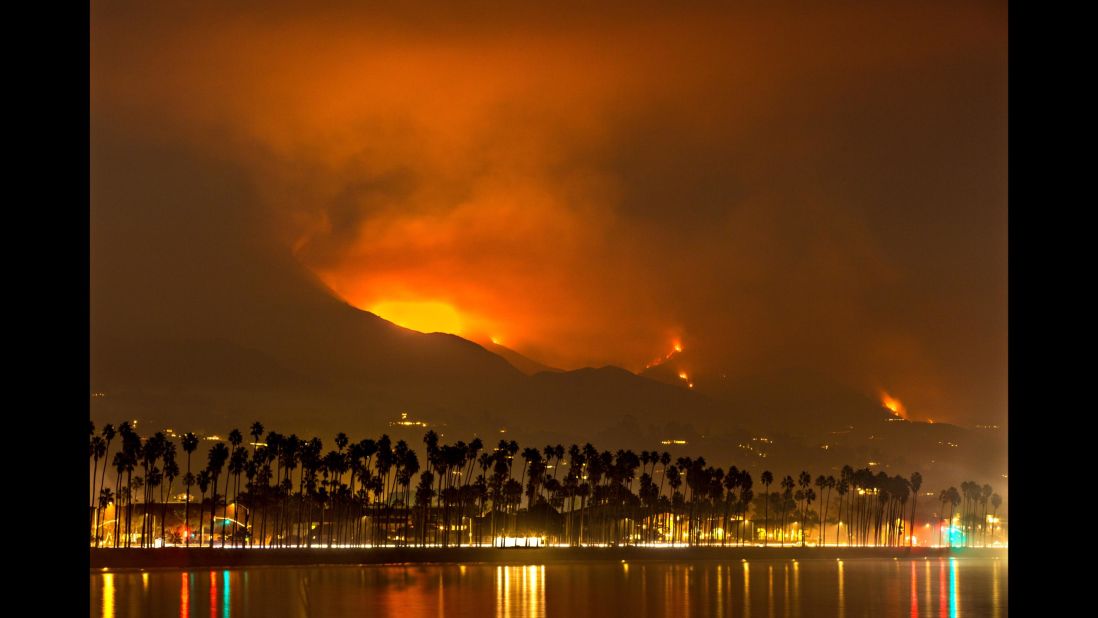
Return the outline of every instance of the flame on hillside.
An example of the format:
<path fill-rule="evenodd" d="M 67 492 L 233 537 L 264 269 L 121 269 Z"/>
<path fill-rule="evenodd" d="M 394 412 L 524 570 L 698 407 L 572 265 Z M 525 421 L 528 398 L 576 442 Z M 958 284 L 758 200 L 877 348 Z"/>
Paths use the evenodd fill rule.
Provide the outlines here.
<path fill-rule="evenodd" d="M 672 344 L 672 349 L 664 356 L 651 361 L 645 365 L 645 369 L 647 369 L 661 364 L 671 359 L 677 354 L 682 352 L 684 348 L 679 340 L 675 340 Z"/>
<path fill-rule="evenodd" d="M 907 419 L 908 417 L 906 409 L 900 400 L 893 397 L 886 392 L 882 390 L 880 394 L 882 406 L 889 410 L 893 414 L 901 418 Z"/>

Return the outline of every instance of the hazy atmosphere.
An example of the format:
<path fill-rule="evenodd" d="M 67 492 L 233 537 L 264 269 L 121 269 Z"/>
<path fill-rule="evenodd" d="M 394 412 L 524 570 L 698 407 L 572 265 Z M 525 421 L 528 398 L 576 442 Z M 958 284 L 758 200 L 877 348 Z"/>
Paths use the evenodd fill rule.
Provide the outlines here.
<path fill-rule="evenodd" d="M 680 341 L 690 355 L 685 371 L 739 377 L 795 368 L 819 372 L 873 398 L 882 389 L 903 401 L 911 417 L 967 424 L 1006 422 L 1006 12 L 998 5 L 828 5 L 826 13 L 707 6 L 679 11 L 604 8 L 564 22 L 556 14 L 482 5 L 359 15 L 347 9 L 300 14 L 291 3 L 258 16 L 201 3 L 196 7 L 92 7 L 92 222 L 93 340 L 141 331 L 159 338 L 218 339 L 211 319 L 242 287 L 258 294 L 282 280 L 291 256 L 347 303 L 419 330 L 452 332 L 478 342 L 496 341 L 542 363 L 564 369 L 611 364 L 638 371 Z"/>
<path fill-rule="evenodd" d="M 276 2 L 94 3 L 90 6 L 90 349 L 88 530 L 91 616 L 510 616 L 846 616 L 995 617 L 1007 615 L 1009 527 L 1007 343 L 1007 10 L 1005 2 L 601 3 Z"/>

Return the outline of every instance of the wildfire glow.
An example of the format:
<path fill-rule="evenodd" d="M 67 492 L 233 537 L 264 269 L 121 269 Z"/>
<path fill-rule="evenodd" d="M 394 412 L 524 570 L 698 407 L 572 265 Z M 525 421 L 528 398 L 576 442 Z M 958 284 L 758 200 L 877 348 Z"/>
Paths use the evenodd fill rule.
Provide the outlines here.
<path fill-rule="evenodd" d="M 463 327 L 462 319 L 455 308 L 448 303 L 437 301 L 384 301 L 373 305 L 369 310 L 385 319 L 410 329 L 422 332 L 441 332 L 455 334 L 461 334 Z"/>
<path fill-rule="evenodd" d="M 907 418 L 907 411 L 901 402 L 887 393 L 888 392 L 881 391 L 881 399 L 882 405 L 893 413 L 893 414 L 902 418 Z"/>
<path fill-rule="evenodd" d="M 683 347 L 680 341 L 677 340 L 672 343 L 672 350 L 664 356 L 656 359 L 646 364 L 645 369 L 650 368 L 661 364 L 670 359 L 677 354 L 683 352 Z M 686 379 L 685 374 L 681 373 L 680 372 L 679 377 L 685 380 Z"/>
<path fill-rule="evenodd" d="M 683 372 L 680 372 L 678 375 L 679 378 L 683 380 L 688 380 L 688 376 L 687 373 Z"/>

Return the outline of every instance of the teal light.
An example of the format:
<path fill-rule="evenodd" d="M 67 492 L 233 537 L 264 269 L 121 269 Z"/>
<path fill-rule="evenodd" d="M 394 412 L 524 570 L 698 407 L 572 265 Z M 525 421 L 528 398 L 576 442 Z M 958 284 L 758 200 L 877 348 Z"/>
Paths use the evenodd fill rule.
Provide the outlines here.
<path fill-rule="evenodd" d="M 949 595 L 950 618 L 957 618 L 958 614 L 958 608 L 956 588 L 956 567 L 957 561 L 951 557 L 950 560 L 950 572 Z"/>
<path fill-rule="evenodd" d="M 965 535 L 963 531 L 959 528 L 955 527 L 949 527 L 947 533 L 950 540 L 953 545 L 963 545 L 965 539 Z"/>
<path fill-rule="evenodd" d="M 230 572 L 227 570 L 223 570 L 223 591 L 222 614 L 222 618 L 229 618 L 231 614 L 231 595 Z"/>

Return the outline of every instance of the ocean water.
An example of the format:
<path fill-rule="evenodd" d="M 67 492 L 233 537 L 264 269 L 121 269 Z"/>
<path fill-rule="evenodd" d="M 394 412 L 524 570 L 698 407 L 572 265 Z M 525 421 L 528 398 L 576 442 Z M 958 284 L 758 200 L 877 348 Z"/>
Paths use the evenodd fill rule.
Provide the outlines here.
<path fill-rule="evenodd" d="M 747 618 L 900 616 L 911 617 L 1005 617 L 1007 613 L 1007 563 L 1006 559 L 936 558 L 928 559 L 775 560 L 678 562 L 560 563 L 505 566 L 482 564 L 267 567 L 223 570 L 164 570 L 92 572 L 90 616 L 115 618 L 137 616 L 195 618 L 254 617 L 258 618 L 371 616 L 431 617 L 624 616 L 740 616 Z"/>

